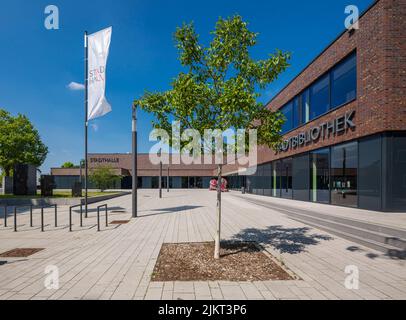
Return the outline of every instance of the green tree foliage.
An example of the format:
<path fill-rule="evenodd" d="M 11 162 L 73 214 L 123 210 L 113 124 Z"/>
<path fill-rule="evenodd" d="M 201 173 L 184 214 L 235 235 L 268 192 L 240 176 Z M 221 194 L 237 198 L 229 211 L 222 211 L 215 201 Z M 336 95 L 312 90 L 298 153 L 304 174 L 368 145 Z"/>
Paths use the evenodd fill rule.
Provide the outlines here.
<path fill-rule="evenodd" d="M 251 129 L 257 129 L 258 144 L 276 148 L 281 141 L 281 128 L 285 119 L 281 113 L 272 111 L 258 101 L 261 92 L 287 68 L 290 55 L 279 50 L 262 60 L 254 60 L 250 55 L 250 50 L 256 45 L 258 34 L 250 31 L 247 24 L 239 15 L 226 19 L 219 19 L 212 34 L 212 39 L 208 46 L 202 45 L 192 23 L 186 24 L 176 30 L 174 37 L 179 53 L 179 60 L 184 69 L 172 82 L 171 89 L 165 92 L 146 92 L 144 96 L 134 102 L 144 110 L 154 114 L 153 126 L 158 129 L 163 129 L 170 133 L 172 120 L 179 121 L 181 131 L 188 129 L 196 129 L 203 138 L 205 129 L 218 129 L 222 131 L 229 129 L 245 129 L 247 133 Z M 221 210 L 221 193 L 218 187 L 218 232 L 220 228 Z M 219 239 L 216 238 L 216 252 L 218 248 Z M 173 146 L 172 136 L 168 144 Z M 221 177 L 221 164 L 218 171 Z"/>
<path fill-rule="evenodd" d="M 173 80 L 171 90 L 157 93 L 147 92 L 142 98 L 135 101 L 141 108 L 155 115 L 153 126 L 171 132 L 171 121 L 176 120 L 180 121 L 182 131 L 186 129 L 194 129 L 199 131 L 202 137 L 205 129 L 218 129 L 224 131 L 230 128 L 247 129 L 258 129 L 258 143 L 274 147 L 280 143 L 280 131 L 284 120 L 282 114 L 273 112 L 257 100 L 260 95 L 260 91 L 273 81 L 288 67 L 289 53 L 284 53 L 279 50 L 264 60 L 255 60 L 250 57 L 249 50 L 256 44 L 258 34 L 248 30 L 247 24 L 239 15 L 228 19 L 219 19 L 213 32 L 213 39 L 207 48 L 201 44 L 192 24 L 185 24 L 175 32 L 174 36 L 179 53 L 180 62 L 187 72 L 182 72 Z"/>
<path fill-rule="evenodd" d="M 75 168 L 79 166 L 75 166 L 72 162 L 65 162 L 62 166 L 62 168 Z"/>
<path fill-rule="evenodd" d="M 93 169 L 90 175 L 90 180 L 95 184 L 97 188 L 102 190 L 102 191 L 109 188 L 113 188 L 115 184 L 115 182 L 119 181 L 121 177 L 120 176 L 115 174 L 113 169 L 109 166 L 100 166 L 100 167 Z"/>
<path fill-rule="evenodd" d="M 45 160 L 48 153 L 48 148 L 43 143 L 38 132 L 26 116 L 19 114 L 14 118 L 8 111 L 0 108 L 0 166 L 7 176 L 9 176 L 13 169 L 14 165 L 20 163 L 41 166 Z"/>

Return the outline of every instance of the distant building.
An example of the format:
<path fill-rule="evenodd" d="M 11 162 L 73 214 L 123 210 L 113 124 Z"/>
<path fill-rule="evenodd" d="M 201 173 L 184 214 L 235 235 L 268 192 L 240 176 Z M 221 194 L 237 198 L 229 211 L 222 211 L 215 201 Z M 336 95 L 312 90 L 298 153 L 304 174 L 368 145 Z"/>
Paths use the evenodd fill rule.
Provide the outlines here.
<path fill-rule="evenodd" d="M 216 165 L 200 165 L 194 164 L 190 165 L 178 164 L 169 164 L 169 188 L 209 188 L 209 183 L 213 175 Z M 108 166 L 112 168 L 116 174 L 122 176 L 122 179 L 113 187 L 119 189 L 131 189 L 132 185 L 132 169 L 131 154 L 108 154 L 88 154 L 89 173 L 95 168 L 102 166 Z M 138 168 L 137 172 L 138 176 L 138 188 L 159 188 L 159 165 L 154 165 L 150 162 L 148 154 L 139 154 L 137 160 Z M 61 189 L 70 189 L 75 181 L 80 181 L 80 168 L 51 168 L 51 173 L 55 178 L 56 188 Z M 168 165 L 163 165 L 163 175 L 162 184 L 166 189 L 167 183 L 167 171 Z M 84 168 L 81 173 L 84 175 Z M 92 187 L 90 180 L 89 187 Z"/>

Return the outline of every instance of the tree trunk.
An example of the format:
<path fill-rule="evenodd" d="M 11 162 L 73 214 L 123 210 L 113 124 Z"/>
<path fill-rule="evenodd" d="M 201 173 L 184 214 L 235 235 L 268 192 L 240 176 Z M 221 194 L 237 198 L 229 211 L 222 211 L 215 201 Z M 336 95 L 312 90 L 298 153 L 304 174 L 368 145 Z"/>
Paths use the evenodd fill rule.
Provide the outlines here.
<path fill-rule="evenodd" d="M 220 259 L 220 242 L 221 236 L 220 238 L 221 230 L 221 190 L 222 170 L 222 164 L 218 165 L 218 169 L 217 190 L 217 228 L 215 238 L 215 245 L 214 258 L 216 259 Z"/>

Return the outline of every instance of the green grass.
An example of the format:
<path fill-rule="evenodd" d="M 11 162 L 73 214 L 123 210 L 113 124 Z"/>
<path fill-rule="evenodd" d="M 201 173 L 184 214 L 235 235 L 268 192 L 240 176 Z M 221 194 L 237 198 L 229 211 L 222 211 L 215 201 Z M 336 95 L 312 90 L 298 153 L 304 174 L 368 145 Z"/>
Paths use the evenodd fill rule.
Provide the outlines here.
<path fill-rule="evenodd" d="M 0 199 L 9 199 L 28 198 L 33 198 L 38 199 L 36 198 L 41 198 L 40 191 L 34 196 L 26 196 L 6 195 L 0 195 Z M 50 198 L 72 198 L 71 193 L 70 191 L 54 191 L 53 196 Z M 116 194 L 118 192 L 88 192 L 88 196 L 91 197 L 99 196 L 104 195 Z M 84 193 L 83 191 L 83 195 L 84 197 Z"/>

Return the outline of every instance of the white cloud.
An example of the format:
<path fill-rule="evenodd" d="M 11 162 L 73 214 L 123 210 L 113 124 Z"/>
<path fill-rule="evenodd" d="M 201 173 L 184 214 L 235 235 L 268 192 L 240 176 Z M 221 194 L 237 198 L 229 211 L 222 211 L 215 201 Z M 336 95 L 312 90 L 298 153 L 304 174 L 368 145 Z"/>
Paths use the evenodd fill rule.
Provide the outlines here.
<path fill-rule="evenodd" d="M 67 87 L 68 88 L 71 90 L 76 91 L 80 90 L 84 90 L 85 88 L 83 84 L 75 82 L 72 82 L 68 84 Z"/>

